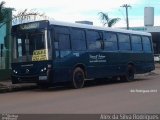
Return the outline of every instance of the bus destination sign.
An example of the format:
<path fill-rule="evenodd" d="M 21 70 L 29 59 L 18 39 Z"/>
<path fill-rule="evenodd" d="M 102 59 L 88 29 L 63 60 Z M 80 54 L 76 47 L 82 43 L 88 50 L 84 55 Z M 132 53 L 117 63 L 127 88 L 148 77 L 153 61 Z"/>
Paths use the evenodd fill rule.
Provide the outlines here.
<path fill-rule="evenodd" d="M 20 29 L 25 30 L 38 28 L 39 27 L 39 23 L 28 23 L 30 24 L 26 24 L 20 25 Z"/>

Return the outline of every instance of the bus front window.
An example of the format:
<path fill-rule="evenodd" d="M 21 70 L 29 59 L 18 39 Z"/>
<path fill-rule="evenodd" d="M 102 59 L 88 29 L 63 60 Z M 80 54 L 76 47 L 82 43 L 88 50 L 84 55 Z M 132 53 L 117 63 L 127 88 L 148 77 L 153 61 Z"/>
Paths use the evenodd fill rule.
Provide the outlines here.
<path fill-rule="evenodd" d="M 48 37 L 48 35 L 47 30 L 43 30 L 39 31 L 35 30 L 37 31 L 28 32 L 24 32 L 14 35 L 13 38 L 14 43 L 13 46 L 13 53 L 14 51 L 13 58 L 13 62 L 22 62 L 33 61 L 33 57 L 36 53 L 36 55 L 40 53 L 41 51 L 45 51 L 45 53 L 48 60 L 48 52 L 49 48 L 48 47 L 50 42 L 49 41 L 50 37 Z M 38 59 L 36 60 L 34 58 L 34 61 L 39 61 Z"/>

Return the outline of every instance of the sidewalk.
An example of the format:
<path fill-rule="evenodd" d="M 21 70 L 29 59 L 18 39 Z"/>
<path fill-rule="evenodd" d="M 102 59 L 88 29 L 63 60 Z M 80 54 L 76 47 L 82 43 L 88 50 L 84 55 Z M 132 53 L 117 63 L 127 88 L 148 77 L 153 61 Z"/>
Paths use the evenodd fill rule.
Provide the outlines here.
<path fill-rule="evenodd" d="M 13 83 L 9 80 L 5 81 L 0 81 L 0 93 L 11 92 L 16 91 L 27 90 L 37 88 L 37 85 L 33 83 L 29 83 L 17 84 L 11 84 Z"/>

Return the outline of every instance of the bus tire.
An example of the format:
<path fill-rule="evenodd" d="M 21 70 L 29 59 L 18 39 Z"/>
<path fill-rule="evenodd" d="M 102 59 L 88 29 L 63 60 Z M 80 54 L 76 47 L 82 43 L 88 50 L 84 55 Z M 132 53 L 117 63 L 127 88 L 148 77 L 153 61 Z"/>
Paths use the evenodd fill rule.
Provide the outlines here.
<path fill-rule="evenodd" d="M 83 69 L 79 68 L 81 67 L 76 67 L 78 68 L 75 68 L 73 72 L 72 83 L 73 88 L 77 89 L 82 88 L 83 88 L 84 84 L 85 75 Z"/>
<path fill-rule="evenodd" d="M 126 74 L 125 75 L 120 77 L 121 80 L 125 82 L 130 82 L 134 80 L 134 78 L 135 70 L 133 65 L 128 65 L 126 72 Z"/>

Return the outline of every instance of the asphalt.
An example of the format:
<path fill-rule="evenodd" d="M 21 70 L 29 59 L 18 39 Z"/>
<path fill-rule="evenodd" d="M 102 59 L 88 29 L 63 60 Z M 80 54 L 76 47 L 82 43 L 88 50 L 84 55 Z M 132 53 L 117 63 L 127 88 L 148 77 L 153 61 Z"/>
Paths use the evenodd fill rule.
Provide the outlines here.
<path fill-rule="evenodd" d="M 33 83 L 28 83 L 16 84 L 12 84 L 11 80 L 2 80 L 4 81 L 0 81 L 0 93 L 12 92 L 19 91 L 28 90 L 37 88 L 37 85 Z M 156 64 L 155 67 L 156 65 L 156 70 L 153 71 L 149 73 L 138 75 L 135 76 L 139 78 L 146 76 L 147 75 L 148 76 L 149 75 L 160 74 L 160 64 Z"/>

